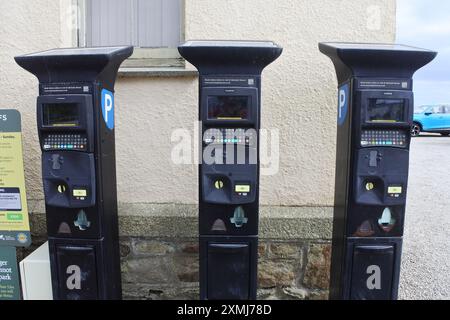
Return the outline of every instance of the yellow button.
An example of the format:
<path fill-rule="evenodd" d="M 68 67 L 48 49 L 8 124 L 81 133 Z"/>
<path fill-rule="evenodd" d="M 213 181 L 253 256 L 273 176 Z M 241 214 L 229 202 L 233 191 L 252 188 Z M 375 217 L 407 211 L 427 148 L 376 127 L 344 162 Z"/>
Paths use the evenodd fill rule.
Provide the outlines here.
<path fill-rule="evenodd" d="M 389 187 L 388 190 L 388 194 L 402 194 L 402 187 Z"/>
<path fill-rule="evenodd" d="M 87 195 L 87 190 L 83 189 L 74 189 L 73 192 L 73 196 L 76 197 L 86 197 Z"/>
<path fill-rule="evenodd" d="M 249 193 L 250 191 L 250 185 L 236 185 L 235 188 L 235 192 L 244 193 Z"/>

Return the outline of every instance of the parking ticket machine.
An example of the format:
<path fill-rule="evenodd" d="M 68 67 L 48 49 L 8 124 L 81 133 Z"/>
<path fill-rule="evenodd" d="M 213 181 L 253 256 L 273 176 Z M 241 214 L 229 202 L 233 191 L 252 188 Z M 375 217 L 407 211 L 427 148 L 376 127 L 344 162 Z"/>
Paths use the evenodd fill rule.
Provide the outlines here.
<path fill-rule="evenodd" d="M 34 74 L 39 80 L 39 96 L 37 100 L 37 123 L 42 154 L 42 174 L 46 208 L 47 228 L 49 244 L 53 293 L 54 299 L 63 300 L 98 299 L 121 299 L 121 286 L 116 187 L 114 121 L 114 85 L 118 69 L 121 63 L 133 53 L 133 47 L 100 47 L 92 48 L 58 49 L 15 57 L 16 61 L 20 66 Z"/>
<path fill-rule="evenodd" d="M 256 299 L 259 191 L 259 135 L 261 108 L 261 71 L 281 54 L 282 49 L 271 42 L 225 41 L 191 41 L 179 46 L 179 53 L 199 70 L 199 118 L 201 122 L 202 144 L 201 153 L 202 161 L 199 167 L 199 223 L 200 245 L 200 299 Z"/>
<path fill-rule="evenodd" d="M 330 295 L 330 299 L 351 299 L 384 300 L 397 299 L 409 167 L 410 129 L 413 123 L 413 85 L 412 76 L 416 71 L 434 59 L 436 52 L 400 45 L 337 43 L 319 43 L 319 50 L 332 59 L 336 70 L 339 88 L 338 103 L 336 174 Z"/>

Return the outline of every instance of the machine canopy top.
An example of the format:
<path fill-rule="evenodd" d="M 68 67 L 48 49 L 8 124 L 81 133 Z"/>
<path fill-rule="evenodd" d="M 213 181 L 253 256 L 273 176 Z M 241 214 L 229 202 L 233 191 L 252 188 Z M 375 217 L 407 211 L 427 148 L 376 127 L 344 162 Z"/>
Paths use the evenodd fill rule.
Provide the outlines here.
<path fill-rule="evenodd" d="M 197 41 L 189 41 L 178 47 L 180 54 L 197 68 L 201 74 L 252 74 L 257 75 L 261 73 L 264 68 L 278 58 L 281 54 L 282 48 L 273 42 L 269 41 L 235 41 L 213 40 L 199 40 Z"/>
<path fill-rule="evenodd" d="M 120 64 L 133 53 L 133 47 L 129 46 L 122 47 L 106 47 L 54 49 L 15 57 L 16 62 L 22 67 L 35 75 L 41 83 L 74 82 L 91 82 L 98 81 L 103 83 L 112 89 Z"/>
<path fill-rule="evenodd" d="M 351 43 L 324 42 L 319 44 L 319 50 L 330 58 L 333 62 L 335 66 L 339 84 L 346 82 L 352 77 L 394 78 L 405 78 L 410 79 L 416 71 L 432 61 L 436 57 L 437 52 L 414 47 L 396 44 Z"/>

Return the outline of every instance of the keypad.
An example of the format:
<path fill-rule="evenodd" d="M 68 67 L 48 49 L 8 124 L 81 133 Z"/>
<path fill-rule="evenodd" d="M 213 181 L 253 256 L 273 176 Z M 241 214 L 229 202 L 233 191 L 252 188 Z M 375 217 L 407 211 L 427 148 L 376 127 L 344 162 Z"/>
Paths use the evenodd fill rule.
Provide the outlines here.
<path fill-rule="evenodd" d="M 217 128 L 206 130 L 203 136 L 203 142 L 206 144 L 231 144 L 251 146 L 256 146 L 257 137 L 256 136 L 256 130 L 252 129 L 243 129 Z"/>
<path fill-rule="evenodd" d="M 49 134 L 44 137 L 43 146 L 43 150 L 74 150 L 83 151 L 87 149 L 87 136 L 84 134 Z"/>
<path fill-rule="evenodd" d="M 382 146 L 391 147 L 407 147 L 407 136 L 406 132 L 397 130 L 366 130 L 362 132 L 361 142 L 361 146 L 364 147 Z"/>

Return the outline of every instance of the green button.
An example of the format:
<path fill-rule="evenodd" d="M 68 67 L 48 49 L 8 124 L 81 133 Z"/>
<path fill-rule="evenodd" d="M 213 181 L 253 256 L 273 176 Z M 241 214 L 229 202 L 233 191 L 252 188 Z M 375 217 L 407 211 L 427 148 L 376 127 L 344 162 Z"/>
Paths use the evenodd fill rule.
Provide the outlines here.
<path fill-rule="evenodd" d="M 19 221 L 23 219 L 23 215 L 22 214 L 12 213 L 8 213 L 7 216 L 7 220 L 15 221 Z"/>

